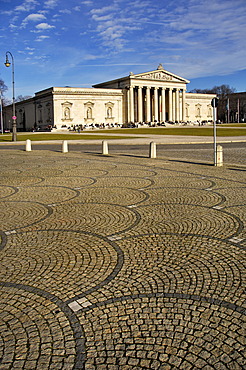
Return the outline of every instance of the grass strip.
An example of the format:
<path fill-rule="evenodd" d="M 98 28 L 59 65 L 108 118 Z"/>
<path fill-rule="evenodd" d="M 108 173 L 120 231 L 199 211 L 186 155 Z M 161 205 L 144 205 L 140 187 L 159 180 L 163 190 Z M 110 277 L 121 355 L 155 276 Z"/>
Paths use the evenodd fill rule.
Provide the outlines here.
<path fill-rule="evenodd" d="M 198 127 L 159 127 L 142 128 L 122 129 L 117 129 L 113 130 L 113 133 L 131 134 L 146 135 L 169 135 L 192 136 L 213 136 L 213 127 L 203 127 Z M 232 128 L 218 127 L 217 125 L 217 136 L 246 136 L 246 130 L 242 130 L 241 128 Z M 99 132 L 105 133 L 105 129 Z"/>
<path fill-rule="evenodd" d="M 31 134 L 25 133 L 26 134 L 21 133 L 17 133 L 17 141 L 27 141 L 25 140 L 29 139 L 32 141 L 43 141 L 76 140 L 113 140 L 129 139 L 133 139 L 133 137 L 125 136 L 98 135 L 88 134 L 90 135 L 76 134 L 67 134 L 39 133 L 35 134 L 29 133 Z M 0 136 L 0 142 L 11 142 L 12 140 L 12 135 L 8 134 L 5 134 Z"/>
<path fill-rule="evenodd" d="M 28 139 L 32 141 L 69 140 L 99 140 L 128 139 L 137 138 L 129 135 L 144 135 L 148 136 L 155 135 L 188 136 L 200 136 L 209 137 L 213 136 L 213 127 L 179 127 L 154 127 L 123 129 L 98 130 L 88 132 L 74 133 L 17 133 L 17 141 L 24 141 Z M 225 127 L 217 126 L 217 136 L 220 137 L 246 136 L 246 128 L 245 130 L 239 127 Z M 4 142 L 8 142 L 12 140 L 11 134 L 0 135 L 0 141 Z"/>

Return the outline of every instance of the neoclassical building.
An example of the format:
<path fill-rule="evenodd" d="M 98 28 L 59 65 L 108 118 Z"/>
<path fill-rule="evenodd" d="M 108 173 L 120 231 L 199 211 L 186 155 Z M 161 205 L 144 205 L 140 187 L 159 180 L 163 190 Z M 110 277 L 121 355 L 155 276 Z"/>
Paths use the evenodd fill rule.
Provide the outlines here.
<path fill-rule="evenodd" d="M 55 87 L 37 92 L 34 97 L 16 104 L 17 128 L 21 130 L 28 130 L 35 128 L 55 127 L 58 129 L 62 128 L 89 127 L 121 125 L 127 123 L 185 122 L 204 121 L 212 121 L 213 115 L 211 101 L 215 95 L 186 93 L 188 80 L 165 70 L 161 63 L 156 70 L 138 74 L 131 73 L 125 77 L 95 85 L 91 88 Z M 11 106 L 5 107 L 4 116 L 5 128 L 11 128 Z"/>

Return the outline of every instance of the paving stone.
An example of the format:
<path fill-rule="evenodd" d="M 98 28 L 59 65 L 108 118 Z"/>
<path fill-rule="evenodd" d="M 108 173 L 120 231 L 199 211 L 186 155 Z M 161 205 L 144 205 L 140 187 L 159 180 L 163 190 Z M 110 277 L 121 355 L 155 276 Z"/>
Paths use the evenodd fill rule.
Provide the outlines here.
<path fill-rule="evenodd" d="M 2 162 L 0 176 L 0 369 L 86 369 L 90 370 L 142 369 L 241 369 L 245 368 L 245 284 L 246 224 L 244 152 L 235 151 L 233 158 L 241 168 L 224 165 L 222 169 L 190 162 L 184 163 L 167 159 L 174 154 L 169 151 L 154 161 L 147 158 L 116 155 L 107 158 L 85 153 L 71 152 L 65 157 L 55 152 L 33 151 L 30 155 L 16 149 L 10 152 L 1 148 Z M 195 154 L 188 151 L 177 151 L 181 159 Z"/>

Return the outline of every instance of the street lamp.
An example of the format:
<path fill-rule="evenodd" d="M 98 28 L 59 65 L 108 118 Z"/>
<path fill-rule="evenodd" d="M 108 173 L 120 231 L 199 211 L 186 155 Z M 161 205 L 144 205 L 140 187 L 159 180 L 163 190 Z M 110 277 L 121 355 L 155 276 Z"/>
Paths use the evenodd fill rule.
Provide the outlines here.
<path fill-rule="evenodd" d="M 6 54 L 6 62 L 4 63 L 6 67 L 10 67 L 11 65 L 11 64 L 8 58 L 8 56 L 9 54 L 12 60 L 12 78 L 13 96 L 13 103 L 12 120 L 12 141 L 17 141 L 17 136 L 16 119 L 15 102 L 15 89 L 14 72 L 14 60 L 13 56 L 11 52 L 7 51 Z"/>
<path fill-rule="evenodd" d="M 0 111 L 1 127 L 1 132 L 3 135 L 3 110 L 2 95 L 2 91 L 0 88 Z"/>

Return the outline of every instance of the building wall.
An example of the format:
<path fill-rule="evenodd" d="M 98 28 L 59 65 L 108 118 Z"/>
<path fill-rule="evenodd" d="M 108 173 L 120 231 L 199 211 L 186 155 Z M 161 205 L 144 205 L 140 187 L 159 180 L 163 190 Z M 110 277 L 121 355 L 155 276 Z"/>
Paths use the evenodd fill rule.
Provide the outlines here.
<path fill-rule="evenodd" d="M 20 131 L 28 131 L 34 126 L 35 118 L 35 106 L 33 100 L 34 99 L 29 99 L 22 102 L 16 103 L 15 108 L 16 108 L 17 124 L 17 129 Z M 5 107 L 4 108 L 3 112 L 4 130 L 8 130 L 12 128 L 12 118 L 13 114 L 12 105 Z"/>
<path fill-rule="evenodd" d="M 194 122 L 195 121 L 212 121 L 213 119 L 213 109 L 211 105 L 211 103 L 212 99 L 217 96 L 214 94 L 204 94 L 186 93 L 185 115 L 185 120 L 188 121 Z"/>
<path fill-rule="evenodd" d="M 16 103 L 17 129 L 22 130 L 44 129 L 48 127 L 65 128 L 87 127 L 120 124 L 134 122 L 155 122 L 168 120 L 178 122 L 213 121 L 213 110 L 211 106 L 211 101 L 215 94 L 202 94 L 186 93 L 186 86 L 189 81 L 166 71 L 161 66 L 158 70 L 136 75 L 131 74 L 124 78 L 99 84 L 92 88 L 53 87 L 37 92 L 34 97 L 22 102 Z M 12 128 L 12 106 L 4 107 L 4 116 L 5 128 Z"/>
<path fill-rule="evenodd" d="M 34 127 L 35 129 L 40 128 L 44 128 L 49 126 L 53 126 L 54 117 L 53 106 L 53 99 L 52 94 L 48 94 L 48 95 L 42 97 L 42 96 L 35 98 L 33 103 L 34 107 L 35 116 L 33 128 Z"/>
<path fill-rule="evenodd" d="M 122 115 L 122 105 L 123 95 L 121 90 L 101 89 L 94 89 L 90 88 L 86 89 L 64 88 L 53 88 L 54 106 L 54 124 L 57 128 L 64 127 L 68 127 L 102 124 L 122 124 L 123 120 Z"/>

